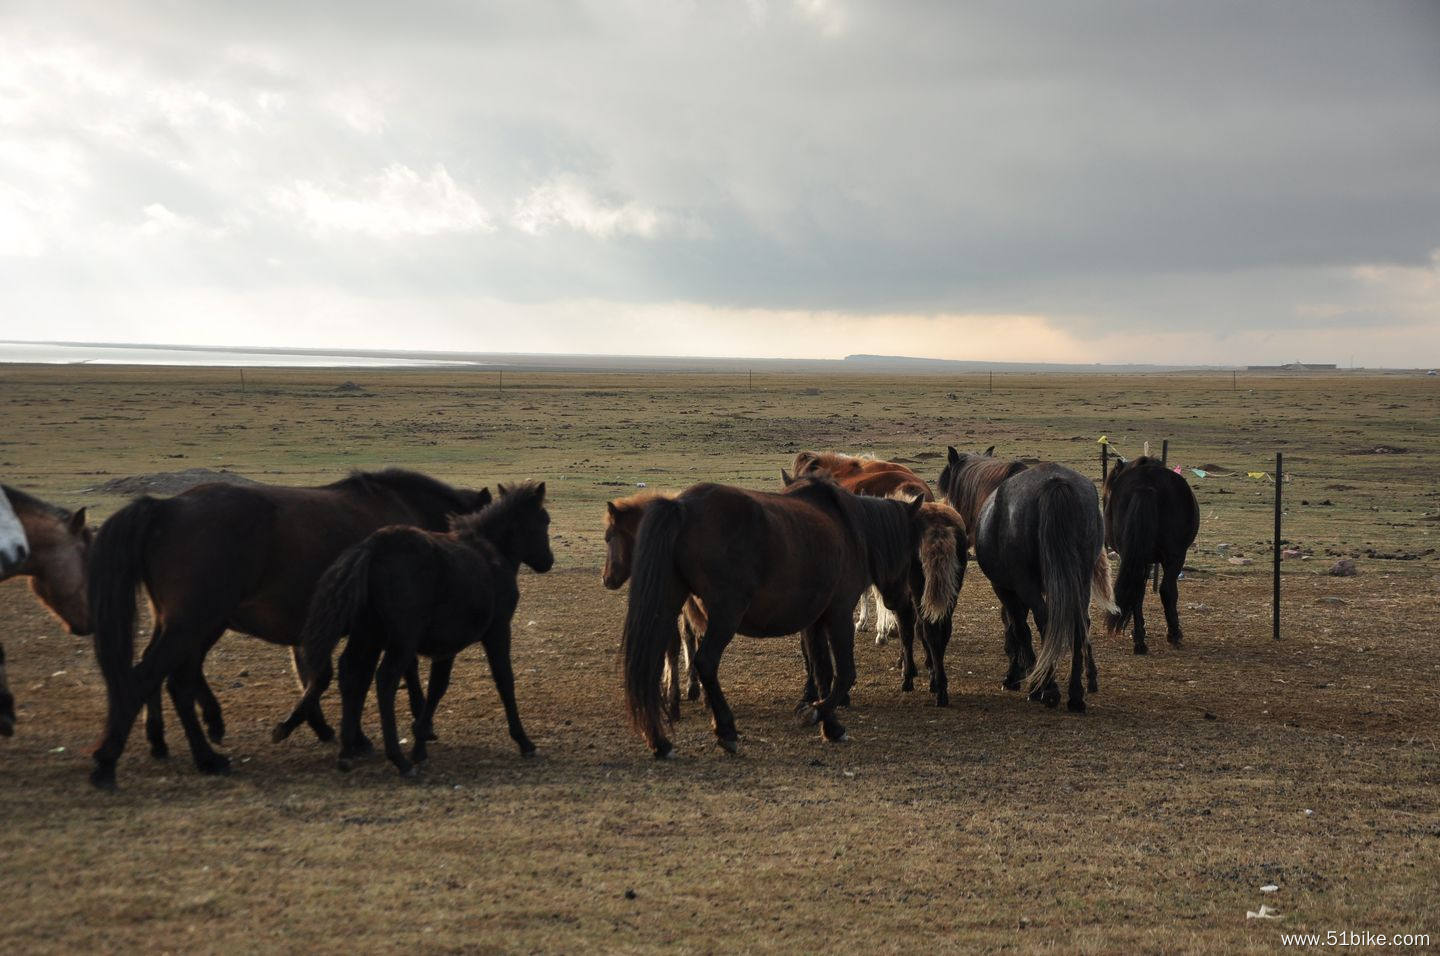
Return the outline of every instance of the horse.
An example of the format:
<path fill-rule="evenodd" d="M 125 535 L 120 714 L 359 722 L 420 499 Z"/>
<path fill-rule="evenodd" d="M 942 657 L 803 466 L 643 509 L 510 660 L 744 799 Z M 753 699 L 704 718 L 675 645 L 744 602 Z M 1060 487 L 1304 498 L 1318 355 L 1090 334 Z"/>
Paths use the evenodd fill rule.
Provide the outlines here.
<path fill-rule="evenodd" d="M 636 535 L 641 521 L 650 502 L 658 498 L 674 498 L 674 493 L 647 491 L 607 502 L 604 538 L 606 546 L 606 557 L 602 572 L 602 583 L 608 590 L 617 590 L 629 581 Z M 693 665 L 696 652 L 697 636 L 705 630 L 705 612 L 693 594 L 685 603 L 675 641 L 667 652 L 665 685 L 667 689 L 670 720 L 678 720 L 680 715 L 681 681 L 680 653 L 683 645 L 687 686 L 685 697 L 692 702 L 700 698 L 700 684 Z M 802 698 L 807 701 L 813 696 L 813 689 L 808 687 Z"/>
<path fill-rule="evenodd" d="M 499 498 L 478 512 L 452 518 L 448 533 L 401 526 L 382 528 L 340 556 L 317 584 L 299 646 L 311 679 L 293 713 L 274 730 L 274 740 L 281 741 L 313 711 L 331 679 L 331 654 L 343 634 L 351 635 L 339 663 L 342 704 L 340 768 L 348 771 L 353 759 L 369 751 L 359 725 L 365 697 L 374 679 L 386 754 L 403 776 L 412 777 L 427 758 L 426 737 L 418 735 L 409 758 L 400 748 L 393 704 L 401 676 L 414 666 L 417 654 L 451 661 L 459 651 L 478 641 L 483 645 L 508 720 L 510 734 L 525 758 L 537 751 L 522 727 L 515 701 L 511 657 L 511 621 L 519 601 L 517 578 L 521 563 L 542 574 L 553 566 L 544 482 L 529 482 L 511 487 L 501 484 Z M 431 721 L 442 694 L 432 693 L 426 702 L 426 722 Z"/>
<path fill-rule="evenodd" d="M 802 451 L 795 457 L 793 474 L 796 478 L 823 472 L 830 474 L 839 486 L 853 494 L 886 497 L 901 495 L 933 501 L 934 495 L 929 485 L 915 472 L 903 464 L 862 456 L 852 456 L 835 452 Z M 884 644 L 891 633 L 900 634 L 898 623 L 892 611 L 885 606 L 878 592 L 873 589 L 868 593 L 874 604 L 875 644 Z M 912 645 L 908 635 L 901 635 L 903 644 L 902 658 L 903 690 L 912 689 L 915 670 Z M 866 630 L 870 625 L 871 601 L 862 596 L 857 630 Z"/>
<path fill-rule="evenodd" d="M 658 758 L 670 758 L 675 749 L 664 733 L 659 676 L 666 652 L 674 640 L 674 622 L 690 595 L 699 599 L 706 613 L 705 633 L 693 662 L 709 704 L 718 745 L 733 754 L 739 749 L 734 717 L 718 681 L 718 664 L 733 635 L 776 637 L 803 632 L 810 674 L 819 696 L 808 708 L 808 721 L 821 724 L 825 740 L 845 740 L 846 730 L 835 718 L 835 705 L 855 684 L 852 607 L 872 581 L 892 582 L 907 575 L 920 576 L 915 518 L 923 503 L 856 497 L 826 478 L 810 476 L 796 481 L 779 494 L 708 483 L 695 485 L 675 497 L 650 500 L 638 529 L 622 644 L 626 706 L 631 721 Z M 953 603 L 960 581 L 937 566 L 924 604 L 927 615 Z M 924 593 L 925 580 L 916 580 L 914 593 Z"/>
<path fill-rule="evenodd" d="M 1107 630 L 1118 635 L 1133 616 L 1133 647 L 1135 655 L 1148 653 L 1142 607 L 1149 564 L 1159 564 L 1163 572 L 1159 590 L 1167 625 L 1167 637 L 1172 646 L 1179 646 L 1183 637 L 1178 615 L 1178 580 L 1187 552 L 1198 534 L 1200 515 L 1197 499 L 1187 481 L 1155 458 L 1141 457 L 1132 460 L 1118 459 L 1104 482 L 1105 497 L 1104 516 L 1107 546 L 1122 555 L 1114 584 L 1114 596 L 1118 611 L 1107 616 Z"/>
<path fill-rule="evenodd" d="M 952 446 L 938 483 L 946 497 L 963 515 L 974 514 L 974 523 L 967 522 L 978 561 L 1001 603 L 1009 668 L 1001 684 L 1007 689 L 1023 689 L 1050 707 L 1058 705 L 1060 694 L 1053 675 L 1057 664 L 1067 652 L 1073 657 L 1067 709 L 1083 713 L 1085 688 L 1079 677 L 1084 670 L 1091 693 L 1098 691 L 1098 677 L 1088 639 L 1089 607 L 1093 592 L 1108 611 L 1113 605 L 1102 523 L 1093 483 L 1071 469 L 1054 463 L 1031 466 L 993 459 L 993 447 L 982 455 L 961 455 Z M 1038 659 L 1034 651 L 1026 616 L 1032 614 L 1044 640 Z"/>
<path fill-rule="evenodd" d="M 203 684 L 203 662 L 208 651 L 228 628 L 293 648 L 298 644 L 315 582 L 343 551 L 386 524 L 413 524 L 433 531 L 446 528 L 449 516 L 477 510 L 490 500 L 489 492 L 459 489 L 417 472 L 391 469 L 359 473 L 318 488 L 207 483 L 165 500 L 141 496 L 104 522 L 90 561 L 89 601 L 96 628 L 95 651 L 107 687 L 108 713 L 103 735 L 93 754 L 92 784 L 107 789 L 115 786 L 115 766 L 128 738 L 139 704 L 166 685 L 183 726 L 197 768 L 206 773 L 228 773 L 230 760 L 212 749 L 194 716 L 194 696 Z M 144 583 L 154 611 L 155 633 L 138 666 L 133 663 L 136 589 Z M 407 675 L 417 735 L 430 733 L 419 716 L 425 708 L 417 670 Z M 334 734 L 317 707 L 307 718 L 320 740 L 333 739 Z M 430 693 L 443 687 L 449 676 L 449 662 L 437 662 L 431 674 Z M 297 676 L 304 682 L 311 676 L 295 653 Z"/>
<path fill-rule="evenodd" d="M 30 576 L 33 593 L 78 637 L 91 634 L 91 621 L 86 594 L 86 566 L 94 532 L 86 526 L 86 508 L 71 512 L 9 486 L 0 486 L 0 582 L 16 576 Z M 4 648 L 0 645 L 0 736 L 13 736 L 15 725 L 14 699 L 6 681 Z"/>

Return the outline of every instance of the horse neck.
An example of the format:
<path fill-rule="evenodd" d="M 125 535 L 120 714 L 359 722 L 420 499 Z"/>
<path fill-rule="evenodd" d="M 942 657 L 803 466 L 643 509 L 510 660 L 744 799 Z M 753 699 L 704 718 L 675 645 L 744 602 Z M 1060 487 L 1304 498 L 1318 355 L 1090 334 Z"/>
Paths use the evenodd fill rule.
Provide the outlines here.
<path fill-rule="evenodd" d="M 516 522 L 513 515 L 507 513 L 495 516 L 487 523 L 482 512 L 481 519 L 472 524 L 460 537 L 462 541 L 505 569 L 513 576 L 517 575 L 521 563 L 516 540 Z"/>

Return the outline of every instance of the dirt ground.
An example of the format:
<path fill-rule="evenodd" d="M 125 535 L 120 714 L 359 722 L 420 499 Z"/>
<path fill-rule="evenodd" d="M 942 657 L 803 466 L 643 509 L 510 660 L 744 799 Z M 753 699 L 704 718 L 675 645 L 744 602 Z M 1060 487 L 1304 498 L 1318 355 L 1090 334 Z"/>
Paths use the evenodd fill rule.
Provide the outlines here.
<path fill-rule="evenodd" d="M 0 586 L 0 629 L 21 722 L 0 748 L 0 943 L 4 952 L 414 949 L 513 952 L 807 950 L 1270 951 L 1286 932 L 1440 933 L 1440 772 L 1437 531 L 1440 527 L 1440 382 L 1405 376 L 997 376 L 993 393 L 984 379 L 756 376 L 753 392 L 739 376 L 506 373 L 503 394 L 491 374 L 448 371 L 247 370 L 244 394 L 235 371 L 80 367 L 0 367 L 0 474 L 6 482 L 104 518 L 126 498 L 90 490 L 118 478 L 210 467 L 266 481 L 321 484 L 357 467 L 412 466 L 467 485 L 543 476 L 550 484 L 557 565 L 547 576 L 524 574 L 514 653 L 521 713 L 541 755 L 527 762 L 515 753 L 481 652 L 461 657 L 424 776 L 411 784 L 378 759 L 346 775 L 305 729 L 278 746 L 268 733 L 297 697 L 285 652 L 230 634 L 211 653 L 206 671 L 225 708 L 235 773 L 216 779 L 195 772 L 172 714 L 170 760 L 152 761 L 137 731 L 120 765 L 120 792 L 93 792 L 85 779 L 105 700 L 88 642 L 68 636 L 18 580 Z M 1187 645 L 1171 649 L 1153 625 L 1150 656 L 1132 657 L 1128 639 L 1096 639 L 1102 689 L 1085 716 L 1049 711 L 999 689 L 1004 664 L 997 603 L 978 568 L 966 580 L 949 655 L 953 707 L 900 691 L 893 649 L 861 634 L 849 743 L 829 745 L 790 715 L 802 679 L 795 641 L 736 639 L 721 670 L 743 739 L 738 758 L 716 748 L 701 704 L 689 704 L 675 734 L 681 759 L 658 764 L 621 718 L 617 649 L 626 596 L 600 587 L 602 502 L 646 486 L 680 488 L 705 478 L 770 488 L 799 448 L 831 448 L 911 459 L 932 480 L 947 444 L 1064 461 L 1097 478 L 1100 434 L 1128 455 L 1164 438 L 1198 491 L 1204 523 L 1180 593 Z M 1275 450 L 1286 452 L 1286 537 L 1302 555 L 1286 562 L 1285 639 L 1270 640 L 1270 483 Z M 1357 558 L 1357 578 L 1324 573 L 1340 554 Z M 1264 903 L 1280 920 L 1246 919 Z"/>

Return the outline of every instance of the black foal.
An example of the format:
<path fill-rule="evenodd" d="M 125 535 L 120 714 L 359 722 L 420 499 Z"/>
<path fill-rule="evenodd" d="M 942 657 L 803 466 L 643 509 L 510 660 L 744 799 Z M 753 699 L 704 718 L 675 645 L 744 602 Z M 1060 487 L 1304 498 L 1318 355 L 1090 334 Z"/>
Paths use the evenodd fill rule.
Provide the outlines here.
<path fill-rule="evenodd" d="M 400 748 L 393 701 L 401 678 L 421 654 L 447 664 L 459 651 L 478 641 L 483 645 L 509 722 L 509 732 L 525 757 L 536 752 L 517 715 L 510 655 L 512 618 L 518 603 L 517 574 L 522 563 L 543 574 L 554 564 L 547 531 L 551 520 L 544 506 L 544 482 L 500 488 L 500 498 L 480 511 L 452 519 L 449 533 L 428 532 L 412 527 L 383 528 L 338 558 L 317 586 L 300 646 L 312 679 L 291 715 L 275 729 L 274 738 L 281 741 L 305 719 L 331 680 L 330 656 L 343 634 L 350 636 L 338 663 L 342 706 L 340 769 L 370 749 L 359 725 L 365 697 L 374 678 L 386 754 L 404 776 L 413 776 L 426 757 L 426 742 L 433 717 L 448 682 L 432 678 L 423 716 L 416 724 L 414 748 L 408 758 Z M 434 676 L 450 673 L 447 666 L 437 669 Z"/>

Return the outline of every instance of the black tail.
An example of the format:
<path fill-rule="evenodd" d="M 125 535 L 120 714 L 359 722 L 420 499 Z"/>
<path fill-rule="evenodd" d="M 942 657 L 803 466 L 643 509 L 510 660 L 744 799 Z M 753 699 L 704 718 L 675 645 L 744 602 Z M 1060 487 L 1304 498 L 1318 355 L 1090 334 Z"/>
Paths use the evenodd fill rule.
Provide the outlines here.
<path fill-rule="evenodd" d="M 374 548 L 368 540 L 343 552 L 321 577 L 313 593 L 299 645 L 308 672 L 313 675 L 329 672 L 332 654 L 340 639 L 348 633 L 368 597 L 369 571 Z"/>
<path fill-rule="evenodd" d="M 1066 656 L 1073 656 L 1077 640 L 1083 642 L 1088 624 L 1091 579 L 1096 556 L 1086 547 L 1083 524 L 1087 519 L 1087 509 L 1094 511 L 1096 502 L 1086 500 L 1071 486 L 1060 479 L 1050 479 L 1039 491 L 1039 554 L 1041 576 L 1048 616 L 1042 645 L 1035 664 L 1027 678 L 1025 689 L 1028 693 L 1045 684 Z"/>
<path fill-rule="evenodd" d="M 87 595 L 94 628 L 94 647 L 98 665 L 106 685 L 112 708 L 132 695 L 136 596 L 142 578 L 145 550 L 153 522 L 166 506 L 165 501 L 142 495 L 109 518 L 100 529 L 89 556 Z"/>
<path fill-rule="evenodd" d="M 665 740 L 660 677 L 666 653 L 676 635 L 677 619 L 686 595 L 674 569 L 676 542 L 684 523 L 683 505 L 677 500 L 657 499 L 651 502 L 637 532 L 635 552 L 622 645 L 627 709 L 632 723 L 661 756 L 670 748 Z"/>
<path fill-rule="evenodd" d="M 1107 614 L 1107 629 L 1113 634 L 1120 633 L 1142 604 L 1150 557 L 1155 551 L 1159 527 L 1158 503 L 1155 488 L 1142 484 L 1133 490 L 1119 506 L 1112 526 L 1118 539 L 1113 542 L 1119 550 L 1121 558 L 1114 588 L 1114 599 L 1118 611 Z"/>

